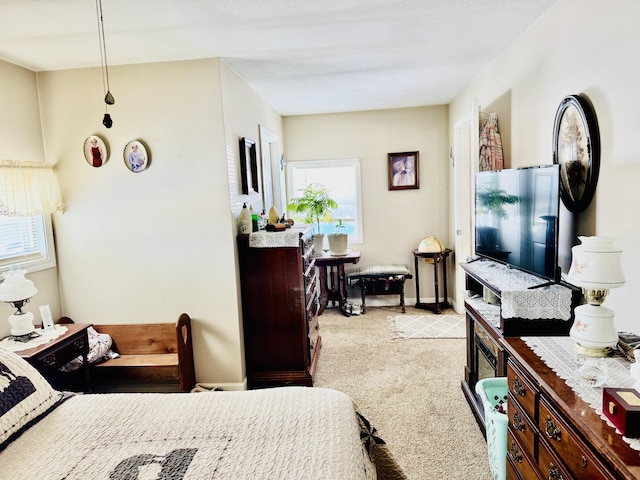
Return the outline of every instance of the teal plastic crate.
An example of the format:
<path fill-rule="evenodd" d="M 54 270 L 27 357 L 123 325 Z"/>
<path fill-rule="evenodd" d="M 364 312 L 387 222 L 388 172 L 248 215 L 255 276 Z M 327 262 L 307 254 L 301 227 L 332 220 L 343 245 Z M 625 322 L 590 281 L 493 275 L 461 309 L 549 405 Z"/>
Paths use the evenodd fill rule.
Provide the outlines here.
<path fill-rule="evenodd" d="M 475 389 L 483 404 L 485 417 L 485 425 L 489 463 L 492 475 L 494 480 L 506 480 L 506 474 L 507 437 L 508 419 L 506 412 L 507 402 L 508 386 L 506 377 L 491 378 L 483 379 L 477 382 Z M 504 412 L 499 411 L 500 407 Z"/>

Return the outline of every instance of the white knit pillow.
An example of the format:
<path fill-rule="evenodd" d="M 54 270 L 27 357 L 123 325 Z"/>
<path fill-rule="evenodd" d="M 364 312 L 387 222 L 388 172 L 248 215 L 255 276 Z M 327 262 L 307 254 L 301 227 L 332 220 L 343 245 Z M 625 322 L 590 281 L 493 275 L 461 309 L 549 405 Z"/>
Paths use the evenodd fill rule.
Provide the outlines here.
<path fill-rule="evenodd" d="M 379 265 L 375 265 L 361 268 L 355 271 L 350 273 L 350 275 L 406 275 L 410 273 L 406 265 L 396 264 L 383 264 Z"/>
<path fill-rule="evenodd" d="M 41 415 L 45 413 L 55 405 L 61 397 L 60 393 L 53 389 L 40 373 L 26 361 L 14 353 L 0 346 L 0 450 L 7 446 L 12 436 L 28 426 Z"/>

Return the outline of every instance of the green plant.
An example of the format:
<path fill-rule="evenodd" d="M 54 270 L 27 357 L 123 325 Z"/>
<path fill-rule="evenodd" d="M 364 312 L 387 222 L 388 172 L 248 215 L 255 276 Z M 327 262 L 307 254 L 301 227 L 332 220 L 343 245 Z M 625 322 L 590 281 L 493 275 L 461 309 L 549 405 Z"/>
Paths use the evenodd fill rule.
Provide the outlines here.
<path fill-rule="evenodd" d="M 493 215 L 495 218 L 504 219 L 508 217 L 508 215 L 504 205 L 509 204 L 515 204 L 519 200 L 517 196 L 508 194 L 503 190 L 496 190 L 492 189 L 490 190 L 478 191 L 476 194 L 477 201 L 483 212 L 489 215 Z"/>
<path fill-rule="evenodd" d="M 302 194 L 298 197 L 292 199 L 287 206 L 288 209 L 295 213 L 301 214 L 300 217 L 304 223 L 312 224 L 317 223 L 318 233 L 320 233 L 320 220 L 332 220 L 332 209 L 337 209 L 338 205 L 336 201 L 331 198 L 329 190 L 322 185 L 316 184 L 311 184 L 301 190 Z"/>
<path fill-rule="evenodd" d="M 334 233 L 337 234 L 342 234 L 346 227 L 344 224 L 342 219 L 338 219 L 337 222 L 334 227 Z"/>

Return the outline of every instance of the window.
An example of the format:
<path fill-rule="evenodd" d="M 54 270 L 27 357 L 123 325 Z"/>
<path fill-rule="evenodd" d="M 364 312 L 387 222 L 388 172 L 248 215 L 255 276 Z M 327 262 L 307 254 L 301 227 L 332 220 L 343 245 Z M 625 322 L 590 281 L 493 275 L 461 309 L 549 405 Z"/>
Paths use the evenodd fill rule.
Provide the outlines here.
<path fill-rule="evenodd" d="M 338 203 L 339 207 L 333 214 L 333 218 L 342 220 L 345 227 L 342 232 L 349 233 L 349 243 L 363 243 L 362 210 L 360 180 L 360 163 L 358 159 L 350 159 L 346 160 L 324 160 L 287 162 L 287 193 L 289 199 L 294 198 L 308 185 L 314 183 L 325 186 L 330 192 L 333 199 Z M 336 222 L 321 222 L 321 233 L 332 233 Z"/>
<path fill-rule="evenodd" d="M 54 267 L 56 264 L 50 215 L 22 216 L 0 216 L 0 272 L 6 271 L 14 265 L 18 265 L 28 272 Z"/>

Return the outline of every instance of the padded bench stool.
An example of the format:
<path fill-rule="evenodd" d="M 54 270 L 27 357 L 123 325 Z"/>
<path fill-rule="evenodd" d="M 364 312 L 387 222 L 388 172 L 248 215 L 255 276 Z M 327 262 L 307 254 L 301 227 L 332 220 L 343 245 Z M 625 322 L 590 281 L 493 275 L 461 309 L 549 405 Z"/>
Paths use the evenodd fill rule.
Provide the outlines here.
<path fill-rule="evenodd" d="M 404 292 L 404 284 L 406 279 L 411 279 L 412 275 L 406 265 L 394 264 L 366 266 L 348 273 L 348 282 L 350 286 L 357 286 L 361 289 L 362 305 L 362 313 L 365 314 L 365 299 L 366 295 L 399 295 L 402 312 L 405 313 Z"/>

